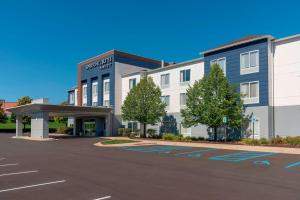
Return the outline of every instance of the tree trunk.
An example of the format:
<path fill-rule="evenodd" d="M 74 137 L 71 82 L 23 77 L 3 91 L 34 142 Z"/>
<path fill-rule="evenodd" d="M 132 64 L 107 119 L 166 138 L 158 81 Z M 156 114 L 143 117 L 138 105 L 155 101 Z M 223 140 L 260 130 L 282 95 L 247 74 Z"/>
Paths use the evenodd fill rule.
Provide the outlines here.
<path fill-rule="evenodd" d="M 214 141 L 217 141 L 217 127 L 212 128 L 214 129 Z"/>
<path fill-rule="evenodd" d="M 143 133 L 142 137 L 145 138 L 146 138 L 146 131 L 147 129 L 146 128 L 147 124 L 143 124 Z"/>

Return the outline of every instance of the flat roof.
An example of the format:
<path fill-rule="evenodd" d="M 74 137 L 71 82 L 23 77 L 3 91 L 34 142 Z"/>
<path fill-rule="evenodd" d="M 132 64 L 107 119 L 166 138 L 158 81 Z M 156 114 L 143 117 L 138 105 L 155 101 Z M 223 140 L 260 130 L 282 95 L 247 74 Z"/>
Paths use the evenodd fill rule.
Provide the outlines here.
<path fill-rule="evenodd" d="M 83 106 L 63 105 L 41 104 L 29 104 L 25 105 L 19 106 L 13 108 L 5 109 L 17 115 L 28 115 L 40 112 L 48 112 L 50 117 L 51 116 L 59 116 L 70 117 L 99 116 L 104 116 L 108 114 L 111 114 L 113 108 L 109 107 L 97 107 Z"/>
<path fill-rule="evenodd" d="M 91 62 L 96 61 L 96 60 L 104 58 L 111 55 L 115 54 L 127 57 L 136 59 L 146 61 L 144 62 L 149 62 L 157 64 L 160 64 L 161 62 L 160 60 L 156 60 L 154 59 L 148 58 L 141 56 L 117 50 L 113 50 L 115 49 L 108 51 L 99 55 L 95 56 L 85 60 L 78 63 L 78 65 L 82 65 L 87 64 Z"/>
<path fill-rule="evenodd" d="M 273 36 L 269 35 L 253 35 L 255 36 L 250 36 L 244 37 L 239 39 L 225 44 L 202 52 L 199 54 L 205 54 L 220 50 L 232 47 L 243 44 L 255 41 L 262 39 L 274 39 Z"/>
<path fill-rule="evenodd" d="M 185 66 L 191 64 L 199 63 L 204 61 L 204 58 L 198 58 L 194 59 L 178 63 L 174 64 L 166 65 L 168 66 L 158 68 L 151 70 L 141 70 L 136 72 L 123 74 L 121 77 L 127 77 L 135 75 L 142 73 L 151 74 L 163 71 L 165 71 L 180 67 Z"/>

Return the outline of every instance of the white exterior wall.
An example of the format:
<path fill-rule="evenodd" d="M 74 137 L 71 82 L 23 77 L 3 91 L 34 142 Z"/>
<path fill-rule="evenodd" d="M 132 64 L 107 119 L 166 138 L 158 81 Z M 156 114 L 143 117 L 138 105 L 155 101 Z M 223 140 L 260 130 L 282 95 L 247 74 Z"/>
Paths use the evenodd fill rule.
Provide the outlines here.
<path fill-rule="evenodd" d="M 123 79 L 121 76 L 125 74 L 133 73 L 144 70 L 148 70 L 145 68 L 139 67 L 132 65 L 116 62 L 115 65 L 115 104 L 115 114 L 117 115 L 121 115 L 121 108 L 123 101 L 123 88 L 126 88 L 126 86 L 123 86 Z M 120 96 L 120 91 L 122 91 L 121 94 Z M 126 94 L 127 96 L 127 93 Z"/>
<path fill-rule="evenodd" d="M 279 41 L 274 43 L 274 106 L 283 106 L 300 105 L 300 37 L 294 39 Z"/>
<path fill-rule="evenodd" d="M 137 75 L 133 75 L 128 77 L 123 77 L 122 80 L 122 105 L 126 97 L 130 90 L 129 87 L 129 81 L 130 79 L 134 79 L 135 77 L 136 81 L 136 85 L 137 84 L 140 82 L 141 76 L 140 74 L 135 74 Z"/>
<path fill-rule="evenodd" d="M 170 95 L 170 103 L 169 108 L 166 113 L 179 113 L 180 111 L 180 93 L 186 93 L 186 89 L 187 90 L 189 85 L 193 85 L 195 81 L 201 79 L 204 75 L 204 64 L 203 60 L 202 62 L 175 68 L 169 70 L 165 70 L 160 72 L 154 73 L 149 74 L 148 76 L 153 78 L 154 83 L 160 87 L 161 75 L 164 74 L 170 74 L 170 81 L 169 86 L 170 87 L 161 89 L 162 93 L 162 96 Z M 191 70 L 190 75 L 190 80 L 189 84 L 180 85 L 180 70 L 190 69 Z"/>

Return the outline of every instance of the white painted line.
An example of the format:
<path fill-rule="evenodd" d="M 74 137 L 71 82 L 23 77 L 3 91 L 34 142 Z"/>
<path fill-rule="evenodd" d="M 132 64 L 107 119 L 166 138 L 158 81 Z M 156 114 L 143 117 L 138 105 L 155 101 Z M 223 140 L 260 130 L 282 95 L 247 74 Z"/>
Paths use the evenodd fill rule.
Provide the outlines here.
<path fill-rule="evenodd" d="M 19 163 L 15 163 L 11 164 L 4 164 L 0 165 L 0 167 L 13 166 L 19 165 L 17 164 Z"/>
<path fill-rule="evenodd" d="M 6 159 L 4 158 L 0 158 L 0 161 Z"/>
<path fill-rule="evenodd" d="M 23 174 L 34 173 L 38 172 L 38 170 L 33 170 L 35 171 L 26 171 L 20 172 L 10 173 L 4 174 L 0 174 L 0 177 L 6 176 L 17 175 Z"/>
<path fill-rule="evenodd" d="M 43 183 L 32 185 L 25 186 L 13 188 L 8 189 L 0 190 L 0 193 L 12 191 L 17 190 L 36 187 L 47 185 L 61 183 L 66 182 L 66 180 L 59 180 L 61 181 L 56 181 Z"/>
<path fill-rule="evenodd" d="M 104 197 L 103 197 L 95 199 L 93 200 L 102 200 L 111 198 L 111 196 L 106 196 Z"/>

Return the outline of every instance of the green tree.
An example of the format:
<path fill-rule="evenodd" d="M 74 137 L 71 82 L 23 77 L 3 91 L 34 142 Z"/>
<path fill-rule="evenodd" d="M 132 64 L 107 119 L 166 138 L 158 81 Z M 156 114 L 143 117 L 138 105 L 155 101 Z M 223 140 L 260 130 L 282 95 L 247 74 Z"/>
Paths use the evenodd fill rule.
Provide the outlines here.
<path fill-rule="evenodd" d="M 131 89 L 126 98 L 123 104 L 122 109 L 122 119 L 130 121 L 137 121 L 143 125 L 143 132 L 142 137 L 146 137 L 147 124 L 151 124 L 153 125 L 160 121 L 160 118 L 166 114 L 165 110 L 166 104 L 161 101 L 161 92 L 160 88 L 155 85 L 151 77 L 146 77 L 141 79 L 141 80 L 135 87 Z"/>
<path fill-rule="evenodd" d="M 6 118 L 4 110 L 2 107 L 3 103 L 2 105 L 2 102 L 0 102 L 0 122 L 5 122 L 6 120 L 5 121 Z"/>
<path fill-rule="evenodd" d="M 222 70 L 218 64 L 211 65 L 210 73 L 206 76 L 205 76 L 200 80 L 195 82 L 195 84 L 187 90 L 187 98 L 186 109 L 182 110 L 181 112 L 183 119 L 183 126 L 188 127 L 195 126 L 199 124 L 203 124 L 206 125 L 214 130 L 214 140 L 217 140 L 217 128 L 225 125 L 223 121 L 223 117 L 227 117 L 227 125 L 233 129 L 240 128 L 243 120 L 244 112 L 243 102 L 241 99 L 240 93 L 237 91 L 235 86 L 231 85 L 227 79 L 224 75 Z"/>
<path fill-rule="evenodd" d="M 60 124 L 60 123 L 64 123 L 67 127 L 67 124 L 68 118 L 64 117 L 59 117 L 55 116 L 54 118 L 53 116 L 54 121 Z M 59 105 L 69 105 L 68 102 L 69 101 L 64 101 Z"/>
<path fill-rule="evenodd" d="M 32 100 L 29 96 L 23 96 L 25 97 L 20 97 L 22 98 L 18 99 L 17 104 L 19 106 L 29 104 L 33 101 Z M 28 116 L 24 115 L 22 119 L 23 123 L 23 131 L 25 130 L 26 126 L 26 125 L 31 123 L 31 118 Z"/>

